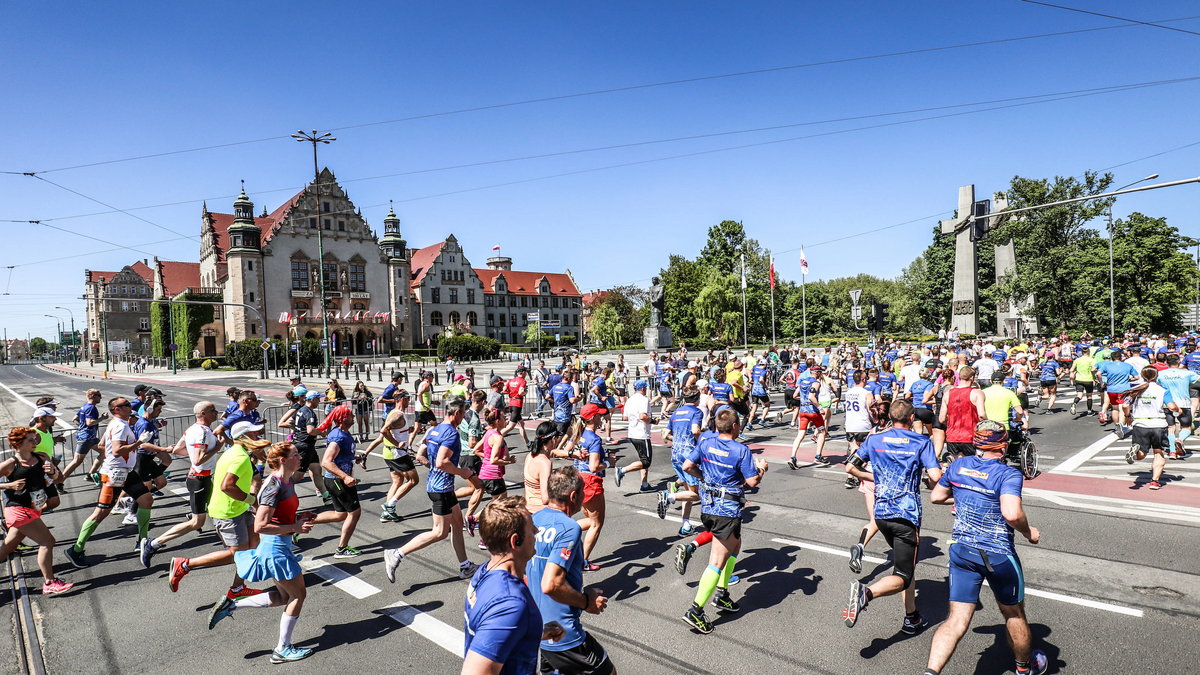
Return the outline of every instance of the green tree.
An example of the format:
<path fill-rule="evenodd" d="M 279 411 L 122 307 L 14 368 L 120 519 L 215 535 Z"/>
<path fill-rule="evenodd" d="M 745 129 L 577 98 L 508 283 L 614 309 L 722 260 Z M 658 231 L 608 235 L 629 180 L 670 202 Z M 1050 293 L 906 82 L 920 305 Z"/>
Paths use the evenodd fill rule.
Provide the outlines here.
<path fill-rule="evenodd" d="M 552 344 L 554 340 L 553 336 L 539 330 L 539 324 L 535 322 L 527 324 L 523 334 L 524 344 L 536 346 L 540 337 L 542 346 Z"/>
<path fill-rule="evenodd" d="M 29 342 L 29 348 L 31 355 L 40 355 L 46 353 L 49 349 L 49 343 L 44 338 L 38 337 L 34 337 Z"/>
<path fill-rule="evenodd" d="M 672 331 L 675 336 L 697 336 L 695 310 L 695 298 L 704 284 L 704 269 L 699 263 L 677 254 L 670 254 L 666 268 L 661 270 L 660 279 L 664 286 L 664 322 Z"/>
<path fill-rule="evenodd" d="M 695 298 L 698 337 L 705 340 L 712 339 L 728 344 L 734 344 L 740 341 L 742 334 L 742 314 L 740 310 L 739 285 L 737 277 L 722 273 L 716 268 L 707 269 L 704 285 Z"/>
<path fill-rule="evenodd" d="M 1136 330 L 1162 333 L 1182 329 L 1180 317 L 1186 303 L 1194 302 L 1198 268 L 1190 255 L 1180 249 L 1190 242 L 1163 218 L 1153 218 L 1134 211 L 1127 219 L 1115 221 L 1113 242 L 1115 301 L 1118 330 Z M 1097 235 L 1091 245 L 1092 292 L 1106 286 L 1107 257 L 1106 242 Z M 1092 326 L 1098 328 L 1106 325 L 1107 303 L 1101 300 L 1093 311 Z M 1097 314 L 1103 320 L 1096 322 Z"/>
<path fill-rule="evenodd" d="M 606 302 L 599 305 L 594 309 L 591 318 L 591 330 L 593 337 L 606 347 L 610 347 L 630 343 L 625 341 L 626 337 L 626 329 L 620 316 L 612 304 Z"/>

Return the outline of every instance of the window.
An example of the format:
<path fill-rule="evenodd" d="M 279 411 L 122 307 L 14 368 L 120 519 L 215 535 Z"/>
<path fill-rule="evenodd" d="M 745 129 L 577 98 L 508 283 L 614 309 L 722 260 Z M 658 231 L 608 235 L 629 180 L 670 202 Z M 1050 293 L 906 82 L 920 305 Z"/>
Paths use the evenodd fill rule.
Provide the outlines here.
<path fill-rule="evenodd" d="M 359 302 L 354 302 L 351 307 L 352 311 L 366 311 L 366 304 Z"/>
<path fill-rule="evenodd" d="M 487 313 L 487 325 L 490 327 L 495 325 L 495 315 L 492 313 Z"/>
<path fill-rule="evenodd" d="M 503 313 L 499 313 L 499 327 L 507 327 L 507 315 Z"/>
<path fill-rule="evenodd" d="M 354 291 L 361 292 L 366 291 L 365 274 L 365 265 L 351 263 L 349 266 L 349 275 L 350 291 Z"/>
<path fill-rule="evenodd" d="M 551 300 L 551 306 L 555 308 L 559 307 L 559 298 L 554 296 Z"/>
<path fill-rule="evenodd" d="M 149 317 L 142 317 L 139 321 L 139 329 L 143 331 L 149 330 Z"/>
<path fill-rule="evenodd" d="M 297 316 L 308 311 L 310 306 L 307 302 L 301 301 L 296 301 L 293 305 L 293 313 Z"/>
<path fill-rule="evenodd" d="M 141 340 L 141 347 L 143 351 L 149 350 L 150 344 L 150 339 L 144 336 Z"/>
<path fill-rule="evenodd" d="M 257 324 L 250 324 L 250 334 L 253 335 L 257 335 Z"/>
<path fill-rule="evenodd" d="M 441 311 L 435 311 L 431 313 L 430 321 L 431 325 L 436 326 L 443 326 L 443 319 Z"/>
<path fill-rule="evenodd" d="M 458 290 L 454 288 L 450 288 L 448 292 L 449 296 L 448 301 L 453 304 L 458 304 Z"/>
<path fill-rule="evenodd" d="M 331 230 L 331 218 L 322 218 L 322 229 L 327 230 Z"/>
<path fill-rule="evenodd" d="M 466 300 L 467 304 L 475 304 L 475 294 L 474 289 L 466 289 Z"/>
<path fill-rule="evenodd" d="M 337 287 L 337 264 L 326 262 L 322 264 L 324 277 L 325 290 L 335 290 Z"/>
<path fill-rule="evenodd" d="M 315 229 L 317 226 L 317 217 L 308 217 L 308 227 L 311 229 Z"/>
<path fill-rule="evenodd" d="M 518 315 L 514 313 L 510 315 L 511 326 L 515 327 L 519 326 L 518 319 Z"/>
<path fill-rule="evenodd" d="M 449 320 L 451 325 L 456 325 L 461 323 L 461 318 L 460 314 L 456 311 L 449 312 Z"/>
<path fill-rule="evenodd" d="M 253 303 L 254 301 L 255 303 L 255 293 L 252 291 L 248 293 L 249 302 Z"/>
<path fill-rule="evenodd" d="M 452 255 L 449 256 L 450 262 L 455 262 L 455 257 Z"/>
<path fill-rule="evenodd" d="M 542 297 L 541 300 L 541 307 L 545 308 L 549 307 L 549 298 L 547 297 Z"/>
<path fill-rule="evenodd" d="M 213 315 L 214 320 L 221 319 L 222 317 L 222 307 L 218 306 L 214 306 L 213 309 L 214 314 Z"/>
<path fill-rule="evenodd" d="M 440 289 L 435 287 L 431 289 L 431 302 L 436 303 L 440 303 Z"/>
<path fill-rule="evenodd" d="M 494 304 L 494 296 L 489 294 L 485 295 L 485 307 L 492 307 Z M 468 291 L 469 295 L 472 291 Z"/>
<path fill-rule="evenodd" d="M 341 231 L 345 231 L 345 221 L 343 220 L 338 220 L 337 222 L 338 230 Z"/>
<path fill-rule="evenodd" d="M 310 279 L 309 274 L 309 266 L 308 262 L 301 260 L 293 260 L 291 263 L 291 288 L 294 290 L 309 290 Z"/>
<path fill-rule="evenodd" d="M 477 314 L 473 311 L 469 311 L 466 315 L 466 323 L 470 326 L 474 326 L 478 323 Z"/>
<path fill-rule="evenodd" d="M 129 310 L 129 302 L 125 301 L 121 301 L 121 311 L 126 312 L 130 311 Z"/>
<path fill-rule="evenodd" d="M 253 260 L 249 260 L 248 262 L 247 260 L 247 270 L 249 271 L 253 271 L 254 269 L 254 262 Z"/>
<path fill-rule="evenodd" d="M 322 206 L 322 211 L 325 212 L 330 212 L 331 210 L 331 203 L 328 201 L 323 201 Z"/>
<path fill-rule="evenodd" d="M 406 280 L 403 268 L 398 268 L 396 271 L 397 280 L 402 282 Z"/>

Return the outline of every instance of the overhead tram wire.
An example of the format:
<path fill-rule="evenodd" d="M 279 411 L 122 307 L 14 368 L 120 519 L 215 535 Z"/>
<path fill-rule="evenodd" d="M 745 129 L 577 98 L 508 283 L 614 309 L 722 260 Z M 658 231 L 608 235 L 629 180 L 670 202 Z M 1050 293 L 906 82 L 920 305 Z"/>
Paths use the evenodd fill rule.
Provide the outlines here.
<path fill-rule="evenodd" d="M 127 210 L 119 208 L 66 186 L 54 182 L 39 175 L 33 174 L 27 174 L 36 179 L 58 188 L 126 215 L 135 219 L 172 234 L 182 236 L 199 241 L 199 237 L 186 235 L 132 213 Z"/>
<path fill-rule="evenodd" d="M 1163 22 L 1153 22 L 1112 15 L 1099 12 L 1033 0 L 1018 0 L 1024 3 L 1059 9 L 1068 11 L 1133 23 L 1144 26 L 1153 27 L 1188 34 L 1196 36 L 1200 36 L 1200 32 L 1192 31 L 1171 26 L 1163 25 Z"/>
<path fill-rule="evenodd" d="M 1121 19 L 1126 23 L 1098 27 L 1011 37 L 834 59 L 670 80 L 541 97 L 508 102 L 482 105 L 356 124 L 328 127 L 329 131 L 340 131 L 528 105 L 663 87 L 834 65 L 1017 42 L 1133 27 L 1149 23 L 1141 21 Z M 31 173 L 44 174 L 98 166 L 272 141 L 289 139 L 289 135 L 276 135 L 268 137 L 227 142 L 195 147 L 64 166 L 32 172 L 0 171 L 4 174 L 19 175 Z M 1150 25 L 1165 27 L 1160 24 L 1196 20 L 1199 15 L 1158 20 Z"/>
<path fill-rule="evenodd" d="M 987 100 L 867 114 L 724 131 L 600 146 L 465 163 L 371 176 L 338 180 L 338 184 L 345 184 L 500 164 L 604 151 L 726 136 L 779 130 L 783 129 L 877 118 L 1029 100 L 1050 98 L 1077 94 L 1102 93 L 1114 93 L 1132 89 L 1183 83 L 1200 80 L 1200 75 L 1190 77 L 1176 78 L 1010 97 Z M 188 204 L 231 198 L 237 195 L 224 195 L 159 204 L 132 207 L 119 211 L 115 210 L 42 219 L 46 221 L 55 221 Z M 290 186 L 253 191 L 258 195 L 282 192 L 295 192 L 303 187 Z"/>

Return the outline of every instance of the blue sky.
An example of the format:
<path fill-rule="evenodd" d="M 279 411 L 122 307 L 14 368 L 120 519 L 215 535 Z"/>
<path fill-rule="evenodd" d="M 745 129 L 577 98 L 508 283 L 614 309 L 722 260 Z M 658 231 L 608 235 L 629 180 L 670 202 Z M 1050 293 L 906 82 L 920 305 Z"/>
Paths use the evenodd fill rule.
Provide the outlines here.
<path fill-rule="evenodd" d="M 589 169 L 938 114 L 930 113 L 817 125 L 358 181 L 351 179 L 570 150 L 1200 75 L 1200 37 L 1151 27 L 1127 28 L 779 71 L 339 130 L 321 155 L 377 230 L 392 198 L 411 246 L 425 246 L 454 232 L 479 266 L 498 242 L 520 269 L 571 270 L 584 290 L 645 281 L 674 253 L 696 254 L 711 223 L 741 219 L 750 234 L 775 252 L 806 246 L 814 279 L 868 273 L 893 277 L 927 246 L 934 221 L 955 207 L 957 186 L 973 182 L 983 196 L 1006 187 L 1012 175 L 1043 177 L 1101 169 L 1200 140 L 1195 123 L 1200 81 L 1147 88 L 594 171 Z M 1007 0 L 993 2 L 741 3 L 693 2 L 359 3 L 275 2 L 7 4 L 2 70 L 9 95 L 0 113 L 5 139 L 0 171 L 42 171 L 106 160 L 325 129 L 534 98 L 961 43 L 1114 25 L 1120 22 Z M 0 174 L 0 219 L 41 220 L 79 235 L 23 223 L 0 223 L 8 246 L 0 254 L 0 312 L 10 336 L 51 333 L 56 304 L 72 308 L 81 322 L 83 269 L 114 269 L 148 255 L 134 250 L 97 252 L 123 245 L 173 260 L 197 260 L 198 246 L 197 237 L 201 199 L 227 213 L 242 178 L 258 208 L 273 209 L 312 176 L 308 147 L 283 139 L 47 173 L 44 178 L 123 209 L 193 200 L 181 205 L 132 211 L 155 226 L 121 213 L 64 219 L 110 209 L 31 177 Z M 1134 210 L 1165 217 L 1189 235 L 1200 237 L 1193 211 L 1200 185 L 1124 197 L 1116 206 L 1117 217 Z M 1199 145 L 1114 169 L 1118 183 L 1159 172 L 1163 181 L 1200 175 Z M 1176 0 L 1148 7 L 1111 0 L 1075 0 L 1079 8 L 1156 21 L 1200 14 L 1195 3 Z M 920 218 L 924 220 L 871 235 L 823 245 L 828 239 Z M 776 263 L 783 278 L 799 277 L 797 254 L 788 251 Z M 487 189 L 476 188 L 570 172 L 584 173 Z M 1200 32 L 1200 18 L 1170 24 Z"/>

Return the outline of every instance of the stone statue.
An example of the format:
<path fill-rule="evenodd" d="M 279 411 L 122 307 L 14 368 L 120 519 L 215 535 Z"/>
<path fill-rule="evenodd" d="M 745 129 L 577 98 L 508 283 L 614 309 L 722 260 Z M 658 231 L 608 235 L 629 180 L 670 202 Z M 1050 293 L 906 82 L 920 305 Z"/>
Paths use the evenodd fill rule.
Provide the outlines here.
<path fill-rule="evenodd" d="M 316 264 L 312 264 L 310 268 L 311 274 L 311 285 L 313 289 L 319 291 L 320 281 L 320 267 Z"/>
<path fill-rule="evenodd" d="M 340 275 L 341 286 L 343 290 L 347 290 L 349 286 L 348 275 L 345 269 L 342 269 Z"/>
<path fill-rule="evenodd" d="M 652 284 L 649 290 L 649 297 L 650 311 L 649 326 L 655 328 L 663 325 L 662 317 L 665 307 L 665 290 L 658 276 L 652 278 Z"/>

